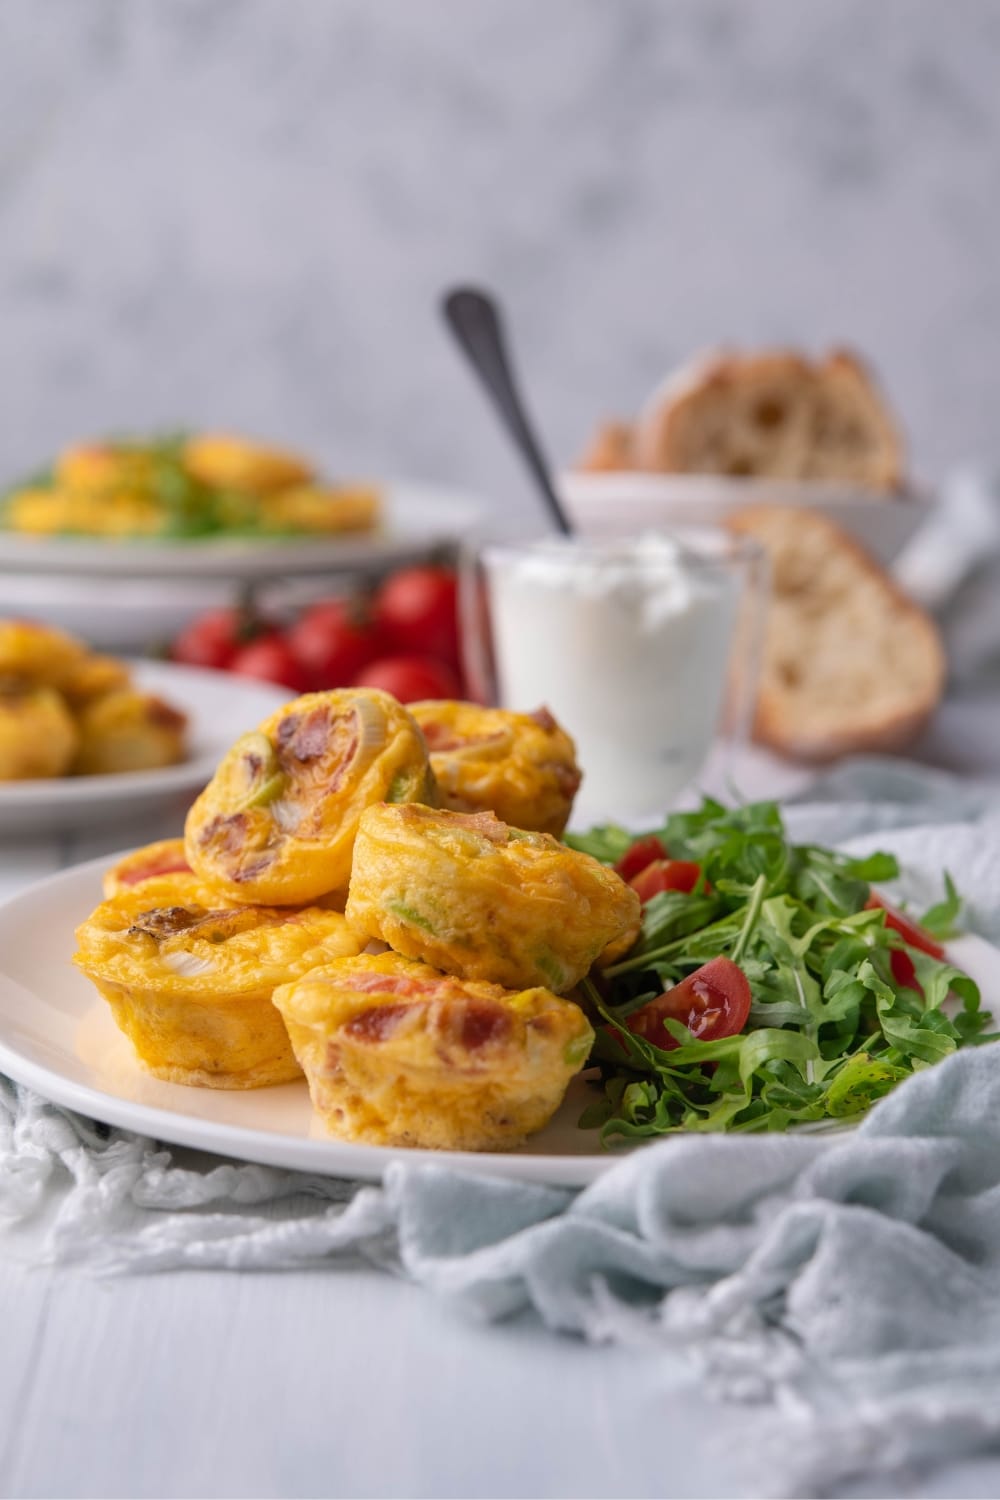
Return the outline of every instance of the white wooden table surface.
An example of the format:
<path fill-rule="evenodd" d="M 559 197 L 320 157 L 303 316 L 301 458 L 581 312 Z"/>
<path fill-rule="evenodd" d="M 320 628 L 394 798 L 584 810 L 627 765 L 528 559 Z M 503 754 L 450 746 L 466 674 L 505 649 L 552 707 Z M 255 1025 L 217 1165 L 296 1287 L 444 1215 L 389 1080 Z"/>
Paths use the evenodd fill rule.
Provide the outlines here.
<path fill-rule="evenodd" d="M 548 1333 L 532 1321 L 483 1327 L 467 1322 L 422 1291 L 362 1266 L 287 1273 L 190 1272 L 100 1280 L 74 1269 L 34 1266 L 32 1238 L 0 1237 L 0 1494 L 7 1496 L 655 1496 L 767 1493 L 765 1469 L 754 1482 L 754 1464 L 776 1420 L 759 1408 L 716 1405 L 681 1358 L 658 1347 L 592 1347 Z M 164 825 L 101 830 L 101 835 L 0 846 L 0 898 L 69 863 L 175 831 Z M 1000 703 L 948 707 L 932 745 L 953 745 L 964 768 L 1000 767 Z M 982 1460 L 906 1479 L 910 1495 L 1000 1494 L 1000 1463 Z M 846 1492 L 890 1495 L 894 1489 L 872 1482 Z"/>

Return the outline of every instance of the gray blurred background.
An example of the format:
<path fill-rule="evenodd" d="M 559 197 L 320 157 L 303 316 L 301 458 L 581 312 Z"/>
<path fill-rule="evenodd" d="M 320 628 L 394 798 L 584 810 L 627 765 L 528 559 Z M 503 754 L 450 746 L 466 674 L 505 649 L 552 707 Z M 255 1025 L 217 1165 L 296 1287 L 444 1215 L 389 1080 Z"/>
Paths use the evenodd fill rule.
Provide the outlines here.
<path fill-rule="evenodd" d="M 958 460 L 1000 458 L 1000 4 L 991 0 L 460 0 L 4 0 L 0 10 L 0 471 L 8 478 L 73 436 L 189 424 L 227 425 L 315 450 L 338 472 L 369 471 L 461 482 L 514 506 L 530 505 L 522 475 L 444 334 L 435 308 L 442 288 L 458 279 L 483 280 L 506 301 L 523 372 L 555 457 L 569 461 L 602 414 L 630 413 L 667 368 L 703 346 L 725 341 L 852 342 L 872 356 L 911 436 L 917 471 L 933 478 Z"/>

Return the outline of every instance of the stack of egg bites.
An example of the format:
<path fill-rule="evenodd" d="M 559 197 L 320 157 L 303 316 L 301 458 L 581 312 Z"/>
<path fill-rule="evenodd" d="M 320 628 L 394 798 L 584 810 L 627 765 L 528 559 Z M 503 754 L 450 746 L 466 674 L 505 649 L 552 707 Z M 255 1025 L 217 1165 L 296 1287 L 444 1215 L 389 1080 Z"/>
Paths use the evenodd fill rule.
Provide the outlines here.
<path fill-rule="evenodd" d="M 594 1034 L 584 1012 L 567 996 L 595 964 L 611 963 L 633 944 L 639 929 L 639 898 L 612 870 L 558 842 L 580 780 L 573 743 L 548 713 L 522 714 L 440 701 L 403 707 L 386 692 L 355 689 L 305 695 L 285 706 L 233 746 L 188 814 L 185 839 L 157 844 L 126 858 L 105 877 L 105 900 L 79 929 L 77 963 L 99 988 L 147 1069 L 172 1082 L 226 1088 L 258 1087 L 306 1076 L 315 1108 L 333 1134 L 361 1143 L 487 1151 L 515 1145 L 550 1119 L 589 1053 Z"/>

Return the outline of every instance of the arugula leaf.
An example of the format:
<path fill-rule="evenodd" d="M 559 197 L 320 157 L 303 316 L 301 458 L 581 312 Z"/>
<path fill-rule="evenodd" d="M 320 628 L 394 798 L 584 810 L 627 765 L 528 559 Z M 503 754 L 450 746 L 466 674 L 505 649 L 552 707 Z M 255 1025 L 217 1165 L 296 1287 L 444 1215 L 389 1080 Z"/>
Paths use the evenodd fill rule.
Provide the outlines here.
<path fill-rule="evenodd" d="M 957 921 L 962 909 L 962 900 L 949 873 L 945 870 L 944 875 L 946 898 L 930 907 L 918 920 L 918 925 L 935 938 L 942 941 L 955 936 L 957 931 Z"/>

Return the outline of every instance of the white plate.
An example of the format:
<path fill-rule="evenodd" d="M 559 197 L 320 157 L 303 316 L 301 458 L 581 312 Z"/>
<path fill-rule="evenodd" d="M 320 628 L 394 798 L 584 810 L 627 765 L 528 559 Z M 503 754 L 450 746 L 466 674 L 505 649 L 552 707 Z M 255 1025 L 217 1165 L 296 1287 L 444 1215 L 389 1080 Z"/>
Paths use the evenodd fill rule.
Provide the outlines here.
<path fill-rule="evenodd" d="M 0 570 L 127 578 L 216 579 L 249 580 L 387 566 L 438 546 L 452 543 L 466 534 L 482 514 L 480 502 L 466 494 L 441 487 L 389 481 L 382 485 L 385 515 L 381 530 L 368 534 L 280 539 L 214 538 L 183 540 L 116 540 L 26 535 L 0 530 Z"/>
<path fill-rule="evenodd" d="M 125 818 L 145 817 L 175 809 L 180 816 L 212 775 L 218 762 L 235 738 L 253 728 L 291 696 L 286 690 L 246 678 L 167 663 L 133 662 L 133 680 L 141 690 L 156 693 L 189 716 L 189 759 L 164 769 L 115 774 L 0 782 L 0 839 L 17 834 L 58 832 L 102 825 Z"/>
<path fill-rule="evenodd" d="M 932 512 L 934 500 L 927 492 L 917 489 L 900 496 L 874 496 L 857 489 L 830 483 L 811 483 L 706 475 L 662 475 L 633 472 L 612 473 L 566 472 L 559 477 L 559 489 L 572 521 L 584 535 L 600 539 L 673 525 L 718 525 L 739 509 L 761 502 L 820 512 L 852 534 L 886 565 L 893 561 Z"/>
<path fill-rule="evenodd" d="M 0 1070 L 65 1107 L 160 1140 L 278 1166 L 349 1178 L 379 1179 L 391 1160 L 430 1161 L 484 1174 L 569 1186 L 589 1184 L 621 1158 L 621 1153 L 596 1150 L 597 1133 L 576 1128 L 581 1108 L 595 1096 L 585 1083 L 576 1079 L 554 1120 L 518 1152 L 481 1154 L 432 1152 L 351 1145 L 326 1136 L 312 1113 L 305 1082 L 243 1092 L 190 1088 L 158 1081 L 139 1068 L 129 1043 L 113 1023 L 109 1007 L 71 963 L 74 929 L 100 899 L 101 875 L 114 855 L 75 868 L 36 884 L 0 907 Z M 950 955 L 991 994 L 1000 994 L 1000 951 L 969 935 L 950 945 Z"/>

